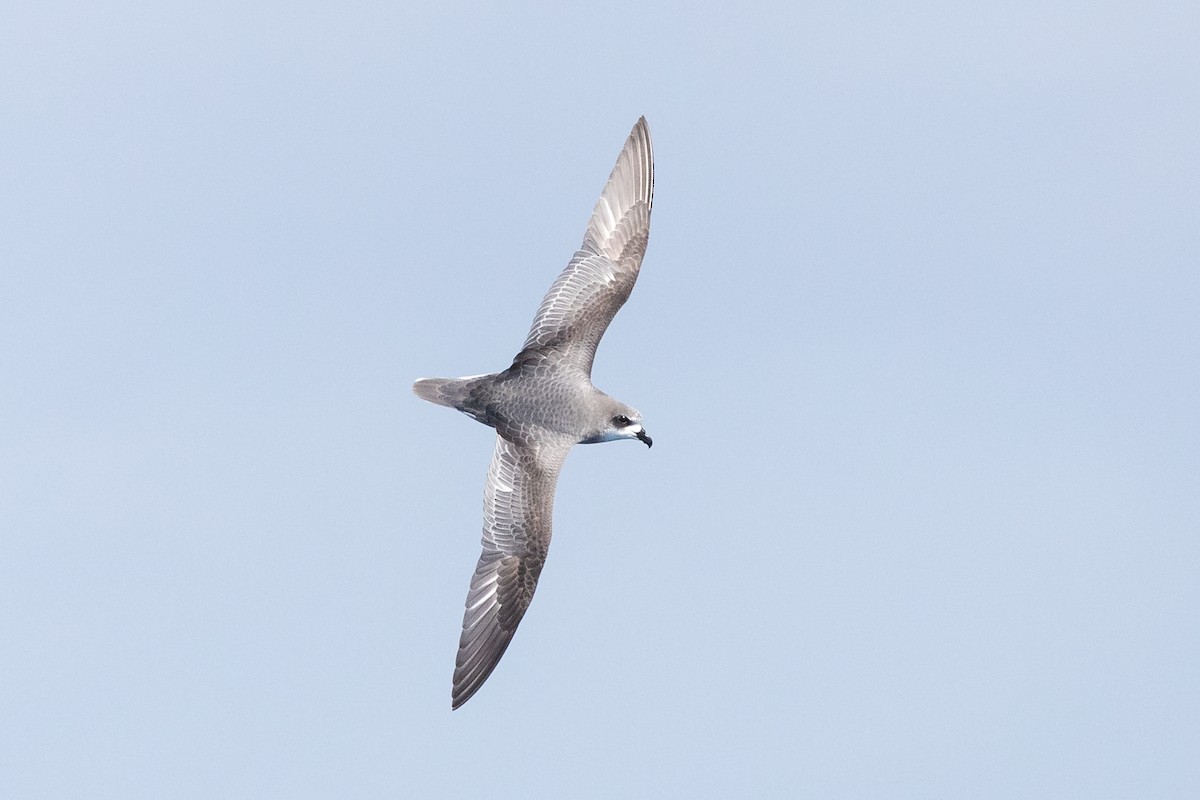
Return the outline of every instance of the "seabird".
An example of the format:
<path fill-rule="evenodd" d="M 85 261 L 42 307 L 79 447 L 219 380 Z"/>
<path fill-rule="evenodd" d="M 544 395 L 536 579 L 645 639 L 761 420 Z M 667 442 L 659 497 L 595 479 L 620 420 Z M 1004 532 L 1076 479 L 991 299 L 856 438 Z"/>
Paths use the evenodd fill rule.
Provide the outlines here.
<path fill-rule="evenodd" d="M 603 393 L 591 383 L 591 370 L 599 340 L 633 289 L 647 247 L 653 192 L 652 140 L 644 117 L 631 130 L 588 223 L 581 246 L 544 296 L 523 346 L 503 372 L 455 379 L 418 379 L 412 389 L 422 399 L 458 410 L 497 430 L 496 445 L 485 484 L 482 552 L 470 583 L 452 686 L 452 708 L 458 708 L 479 690 L 501 659 L 531 601 L 546 558 L 552 531 L 552 509 L 558 474 L 573 445 L 632 439 L 652 445 L 639 411 Z"/>

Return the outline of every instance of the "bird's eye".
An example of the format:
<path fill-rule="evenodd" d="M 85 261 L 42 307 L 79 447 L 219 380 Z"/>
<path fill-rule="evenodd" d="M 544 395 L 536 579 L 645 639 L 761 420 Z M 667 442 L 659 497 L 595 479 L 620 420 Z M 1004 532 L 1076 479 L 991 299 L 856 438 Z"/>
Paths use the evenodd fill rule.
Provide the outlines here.
<path fill-rule="evenodd" d="M 614 426 L 620 428 L 626 427 L 631 424 L 631 420 L 626 415 L 618 415 L 613 418 Z"/>

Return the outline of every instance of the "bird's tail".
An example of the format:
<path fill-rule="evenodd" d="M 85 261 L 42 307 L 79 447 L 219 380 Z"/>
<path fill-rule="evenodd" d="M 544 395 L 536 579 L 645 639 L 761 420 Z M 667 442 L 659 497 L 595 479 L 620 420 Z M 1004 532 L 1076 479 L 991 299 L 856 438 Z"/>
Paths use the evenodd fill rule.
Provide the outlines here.
<path fill-rule="evenodd" d="M 418 397 L 432 403 L 462 410 L 467 406 L 471 390 L 491 375 L 480 375 L 461 378 L 428 378 L 418 379 L 413 385 L 413 391 Z"/>

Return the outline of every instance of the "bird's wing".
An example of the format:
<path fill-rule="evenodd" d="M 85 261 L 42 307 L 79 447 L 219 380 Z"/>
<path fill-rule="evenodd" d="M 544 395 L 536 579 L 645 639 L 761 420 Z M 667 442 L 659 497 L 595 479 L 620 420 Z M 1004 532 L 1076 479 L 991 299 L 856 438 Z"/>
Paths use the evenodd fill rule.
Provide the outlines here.
<path fill-rule="evenodd" d="M 552 354 L 590 373 L 598 343 L 615 315 L 631 293 L 647 246 L 653 191 L 653 159 L 651 139 L 645 119 L 641 118 L 631 131 L 590 218 L 581 248 L 553 284 L 541 303 L 521 352 L 514 361 Z"/>
<path fill-rule="evenodd" d="M 483 550 L 470 583 L 453 680 L 452 707 L 457 709 L 477 691 L 498 664 L 533 597 L 551 539 L 553 501 L 558 475 L 572 442 L 566 438 L 520 445 L 499 436 L 488 474 L 484 500 Z"/>

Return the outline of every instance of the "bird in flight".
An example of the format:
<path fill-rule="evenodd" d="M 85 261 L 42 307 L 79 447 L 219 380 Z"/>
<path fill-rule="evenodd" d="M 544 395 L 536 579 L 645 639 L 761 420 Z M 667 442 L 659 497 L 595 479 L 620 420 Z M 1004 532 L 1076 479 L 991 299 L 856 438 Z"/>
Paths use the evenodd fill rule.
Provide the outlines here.
<path fill-rule="evenodd" d="M 458 410 L 497 430 L 496 445 L 485 484 L 482 552 L 470 582 L 452 686 L 452 708 L 457 709 L 478 691 L 501 659 L 531 601 L 548 552 L 552 530 L 552 510 L 557 478 L 567 454 L 573 445 L 631 439 L 653 445 L 638 411 L 595 388 L 590 377 L 598 342 L 633 289 L 647 247 L 653 191 L 653 160 L 650 134 L 644 117 L 634 125 L 588 222 L 581 246 L 545 295 L 522 347 L 506 370 L 497 373 L 453 379 L 418 379 L 412 389 L 423 400 Z"/>

